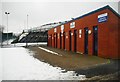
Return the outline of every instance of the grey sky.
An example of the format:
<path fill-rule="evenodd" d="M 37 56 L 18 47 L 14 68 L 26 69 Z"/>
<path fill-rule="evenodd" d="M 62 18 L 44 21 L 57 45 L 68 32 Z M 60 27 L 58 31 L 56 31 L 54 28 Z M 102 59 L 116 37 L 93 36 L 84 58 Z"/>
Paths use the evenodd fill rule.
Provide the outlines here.
<path fill-rule="evenodd" d="M 9 32 L 20 32 L 24 29 L 26 28 L 27 13 L 29 16 L 28 18 L 29 22 L 29 28 L 38 26 L 48 23 L 62 21 L 68 20 L 72 18 L 75 18 L 82 15 L 90 12 L 96 9 L 100 8 L 104 6 L 109 5 L 117 12 L 118 12 L 118 2 L 2 2 L 2 22 L 5 27 L 7 23 L 6 16 L 4 13 L 5 11 L 10 12 L 9 19 Z"/>

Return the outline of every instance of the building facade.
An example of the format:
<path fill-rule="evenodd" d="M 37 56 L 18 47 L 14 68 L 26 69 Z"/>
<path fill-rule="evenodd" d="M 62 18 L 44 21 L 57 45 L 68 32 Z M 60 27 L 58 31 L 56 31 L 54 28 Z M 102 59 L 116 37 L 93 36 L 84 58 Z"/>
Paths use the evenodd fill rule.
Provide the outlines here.
<path fill-rule="evenodd" d="M 120 39 L 118 38 L 120 35 L 120 15 L 114 11 L 111 7 L 107 5 L 107 6 L 104 7 L 79 17 L 64 23 L 64 24 L 59 25 L 53 28 L 48 31 L 48 46 L 50 46 L 56 48 L 63 49 L 69 51 L 71 51 L 83 54 L 84 55 L 95 55 L 100 57 L 116 59 L 120 58 Z"/>

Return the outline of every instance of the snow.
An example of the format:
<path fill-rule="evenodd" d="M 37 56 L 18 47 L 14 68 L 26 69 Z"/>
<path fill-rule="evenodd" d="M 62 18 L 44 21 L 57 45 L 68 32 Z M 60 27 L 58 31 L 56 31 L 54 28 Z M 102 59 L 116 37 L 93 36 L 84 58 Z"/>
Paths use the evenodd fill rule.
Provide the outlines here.
<path fill-rule="evenodd" d="M 21 47 L 26 46 L 26 43 L 18 43 L 12 44 L 10 43 L 14 40 L 12 39 L 8 41 L 8 44 L 8 46 L 6 42 L 7 42 L 7 41 L 3 42 L 2 44 L 4 45 L 1 47 L 5 47 L 3 48 L 8 47 Z M 34 46 L 43 45 L 47 45 L 47 42 L 40 42 L 36 43 L 27 43 L 29 47 L 30 46 Z"/>
<path fill-rule="evenodd" d="M 47 42 L 40 42 L 38 43 L 27 43 L 28 46 L 32 46 L 43 45 L 47 45 Z M 26 46 L 26 43 L 18 43 L 14 44 L 14 47 L 19 47 L 22 46 L 20 47 Z"/>
<path fill-rule="evenodd" d="M 76 73 L 74 71 L 70 71 L 64 72 L 62 71 L 66 71 L 58 67 L 54 67 L 47 63 L 45 63 L 33 57 L 33 55 L 36 55 L 33 52 L 28 50 L 28 49 L 21 47 L 15 47 L 9 48 L 10 47 L 6 48 L 0 48 L 0 58 L 2 58 L 2 60 L 0 62 L 2 61 L 2 64 L 0 64 L 2 69 L 2 71 L 0 71 L 0 74 L 3 74 L 1 75 L 0 76 L 0 80 L 82 80 L 86 78 L 85 75 L 82 75 L 76 76 Z"/>
<path fill-rule="evenodd" d="M 2 53 L 0 49 L 0 82 L 2 79 L 2 54 L 1 56 Z"/>
<path fill-rule="evenodd" d="M 8 44 L 12 44 L 10 43 L 15 39 L 10 39 L 9 41 L 8 39 Z M 2 43 L 3 45 L 7 44 L 7 40 Z"/>
<path fill-rule="evenodd" d="M 60 56 L 63 56 L 59 54 L 50 50 L 40 47 L 37 47 L 47 52 Z"/>
<path fill-rule="evenodd" d="M 7 40 L 2 43 L 3 46 L 2 47 L 5 47 L 3 48 L 8 47 L 6 48 L 11 47 L 21 47 L 26 46 L 26 43 L 19 43 L 11 44 L 11 42 L 15 39 L 10 39 L 9 41 L 8 39 L 8 44 L 7 44 Z M 47 45 L 47 42 L 39 42 L 35 43 L 27 43 L 29 47 L 30 46 L 34 46 L 43 45 Z M 1 45 L 0 46 L 1 48 Z"/>
<path fill-rule="evenodd" d="M 2 43 L 2 47 L 5 47 L 3 48 L 8 47 L 6 48 L 11 47 L 15 47 L 13 46 L 15 45 L 10 43 L 15 39 L 10 39 L 9 41 L 8 39 L 8 44 L 7 44 L 7 40 L 3 42 Z M 0 46 L 1 48 L 1 44 Z"/>
<path fill-rule="evenodd" d="M 28 35 L 28 33 L 25 33 L 21 34 L 18 41 L 19 41 L 24 37 L 27 35 Z"/>

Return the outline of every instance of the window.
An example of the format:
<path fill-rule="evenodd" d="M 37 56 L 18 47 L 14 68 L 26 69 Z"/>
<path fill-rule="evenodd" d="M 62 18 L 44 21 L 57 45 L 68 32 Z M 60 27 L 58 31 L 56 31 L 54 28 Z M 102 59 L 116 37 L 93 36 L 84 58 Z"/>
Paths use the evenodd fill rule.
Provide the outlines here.
<path fill-rule="evenodd" d="M 73 23 L 70 23 L 70 28 L 74 28 L 75 26 L 75 22 L 71 22 Z"/>
<path fill-rule="evenodd" d="M 58 29 L 54 28 L 54 32 L 57 32 L 57 30 Z"/>
<path fill-rule="evenodd" d="M 64 30 L 64 25 L 61 25 L 61 31 Z"/>
<path fill-rule="evenodd" d="M 61 25 L 61 31 L 63 34 L 64 29 L 64 25 Z"/>

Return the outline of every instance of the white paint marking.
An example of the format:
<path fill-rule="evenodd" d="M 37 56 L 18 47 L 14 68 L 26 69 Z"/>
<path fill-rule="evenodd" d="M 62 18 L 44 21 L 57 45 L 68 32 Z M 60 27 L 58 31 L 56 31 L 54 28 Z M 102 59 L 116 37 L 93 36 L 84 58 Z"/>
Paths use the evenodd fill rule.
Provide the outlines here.
<path fill-rule="evenodd" d="M 40 47 L 37 47 L 47 52 L 60 56 L 63 56 L 59 54 L 50 50 Z"/>

